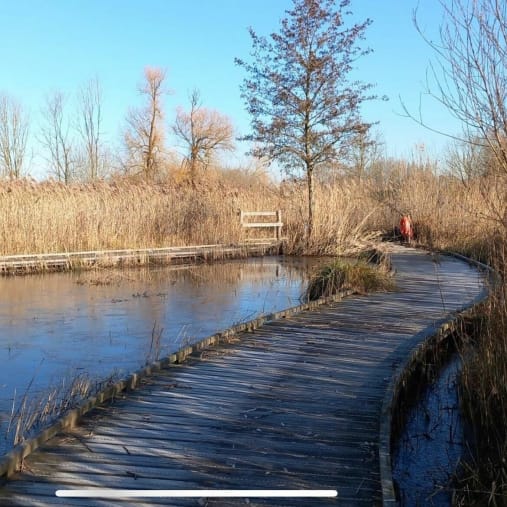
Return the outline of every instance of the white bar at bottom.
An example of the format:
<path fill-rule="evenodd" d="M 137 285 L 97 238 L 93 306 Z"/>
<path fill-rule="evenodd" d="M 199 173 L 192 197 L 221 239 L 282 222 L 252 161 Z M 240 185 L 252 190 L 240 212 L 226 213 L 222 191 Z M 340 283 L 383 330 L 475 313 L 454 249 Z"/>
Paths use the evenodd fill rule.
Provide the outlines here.
<path fill-rule="evenodd" d="M 78 498 L 137 498 L 148 497 L 185 498 L 218 498 L 222 497 L 233 498 L 331 498 L 337 497 L 338 493 L 336 490 L 258 490 L 233 490 L 229 489 L 205 490 L 156 490 L 102 489 L 96 488 L 94 489 L 58 490 L 54 493 L 57 497 Z"/>

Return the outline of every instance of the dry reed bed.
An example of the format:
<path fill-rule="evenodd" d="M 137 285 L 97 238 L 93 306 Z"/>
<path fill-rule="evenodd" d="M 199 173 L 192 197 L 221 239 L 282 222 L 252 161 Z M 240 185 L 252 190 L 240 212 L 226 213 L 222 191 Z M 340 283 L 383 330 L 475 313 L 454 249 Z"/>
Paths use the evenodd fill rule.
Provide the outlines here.
<path fill-rule="evenodd" d="M 469 446 L 467 460 L 462 463 L 457 482 L 457 490 L 454 501 L 454 505 L 478 505 L 507 506 L 507 343 L 505 339 L 507 332 L 507 321 L 506 288 L 504 280 L 472 321 L 462 353 L 465 359 L 460 380 L 460 400 L 462 412 L 465 418 L 467 439 Z"/>
<path fill-rule="evenodd" d="M 486 239 L 494 235 L 497 228 L 480 182 L 469 182 L 465 185 L 460 179 L 444 175 L 436 175 L 429 171 L 413 171 L 403 174 L 391 174 L 380 180 L 370 182 L 371 195 L 379 204 L 378 227 L 393 227 L 398 224 L 401 214 L 410 213 L 414 221 L 419 242 L 429 247 L 440 249 L 458 251 L 476 258 L 484 258 Z"/>
<path fill-rule="evenodd" d="M 156 184 L 129 180 L 66 185 L 55 182 L 36 183 L 31 181 L 0 182 L 0 255 L 64 252 L 224 243 L 236 244 L 246 237 L 239 224 L 239 210 L 282 210 L 287 253 L 302 253 L 305 245 L 306 221 L 306 190 L 303 183 L 291 183 L 278 185 L 259 182 L 255 186 L 243 187 L 218 180 L 195 186 L 170 182 Z M 358 186 L 345 182 L 339 186 L 318 186 L 316 190 L 315 233 L 305 253 L 326 254 L 346 253 L 357 250 L 371 235 L 367 230 L 367 221 L 372 212 Z"/>
<path fill-rule="evenodd" d="M 421 243 L 438 248 L 452 249 L 479 256 L 486 237 L 494 237 L 495 223 L 485 218 L 490 212 L 481 187 L 470 184 L 467 189 L 457 178 L 441 176 L 422 170 L 403 171 L 397 170 L 357 182 L 354 178 L 340 178 L 331 183 L 316 184 L 315 192 L 314 235 L 306 244 L 307 202 L 305 181 L 295 181 L 276 184 L 250 178 L 247 182 L 228 181 L 226 176 L 215 176 L 194 186 L 169 180 L 164 183 L 151 183 L 129 179 L 70 185 L 49 181 L 38 183 L 30 180 L 0 181 L 0 254 L 6 255 L 190 245 L 195 244 L 236 243 L 245 237 L 239 222 L 239 211 L 282 210 L 287 253 L 327 254 L 331 255 L 353 253 L 381 232 L 389 231 L 398 224 L 401 213 L 411 212 Z"/>
<path fill-rule="evenodd" d="M 233 241 L 239 239 L 240 229 L 236 213 L 240 206 L 249 207 L 252 197 L 247 194 L 238 199 L 232 189 L 219 187 L 212 189 L 206 187 L 194 189 L 190 187 L 167 184 L 150 184 L 142 182 L 123 181 L 68 185 L 52 182 L 35 183 L 27 181 L 0 183 L 0 236 L 2 240 L 1 253 L 5 255 L 133 248 L 146 248 L 164 246 L 179 246 L 187 244 L 210 244 Z M 258 203 L 262 194 L 255 196 Z M 260 199 L 260 204 L 264 206 L 265 199 Z"/>

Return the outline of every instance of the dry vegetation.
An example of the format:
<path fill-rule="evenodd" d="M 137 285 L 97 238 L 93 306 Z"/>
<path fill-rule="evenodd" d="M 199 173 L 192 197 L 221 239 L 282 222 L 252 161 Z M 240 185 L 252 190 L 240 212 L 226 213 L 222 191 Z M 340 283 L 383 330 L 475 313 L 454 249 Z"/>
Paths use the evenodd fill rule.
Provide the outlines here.
<path fill-rule="evenodd" d="M 304 221 L 306 206 L 304 185 L 299 183 L 286 183 L 278 186 L 258 178 L 247 178 L 243 181 L 229 181 L 226 177 L 216 174 L 204 182 L 192 184 L 170 180 L 163 183 L 151 183 L 129 179 L 89 184 L 64 184 L 56 182 L 37 183 L 27 180 L 0 182 L 0 219 L 1 255 L 98 250 L 226 243 L 237 243 L 243 239 L 239 218 L 239 210 L 282 210 L 282 218 L 285 224 L 284 234 L 287 238 L 287 252 L 301 254 L 305 230 Z M 322 186 L 316 190 L 321 204 L 317 207 L 315 237 L 309 248 L 311 253 L 343 253 L 364 240 L 370 205 L 363 214 L 364 199 L 360 199 L 357 186 L 347 183 L 342 186 L 333 188 Z"/>
<path fill-rule="evenodd" d="M 71 379 L 62 379 L 59 385 L 52 386 L 34 397 L 30 391 L 33 379 L 21 399 L 17 400 L 15 392 L 10 416 L 8 419 L 4 437 L 6 442 L 0 442 L 0 451 L 4 452 L 14 445 L 19 444 L 42 428 L 52 423 L 59 417 L 79 405 L 88 397 L 98 392 L 106 385 L 114 380 L 114 375 L 105 381 L 99 383 L 91 381 L 87 375 L 79 375 Z"/>
<path fill-rule="evenodd" d="M 69 184 L 23 180 L 0 182 L 0 255 L 189 245 L 193 244 L 236 243 L 244 239 L 239 220 L 239 211 L 282 210 L 287 253 L 299 253 L 335 255 L 355 252 L 383 233 L 391 231 L 398 223 L 400 214 L 409 211 L 412 215 L 420 242 L 431 247 L 456 249 L 481 258 L 488 256 L 483 247 L 497 236 L 495 222 L 481 217 L 488 215 L 481 192 L 470 183 L 466 188 L 458 178 L 447 176 L 435 176 L 431 170 L 400 162 L 388 162 L 382 173 L 360 181 L 350 176 L 315 185 L 316 201 L 314 231 L 309 244 L 305 244 L 306 222 L 306 189 L 304 181 L 286 181 L 276 185 L 265 178 L 234 172 L 216 172 L 196 183 L 170 178 L 160 184 L 130 178 L 84 184 Z"/>
<path fill-rule="evenodd" d="M 507 343 L 505 339 L 507 332 L 507 315 L 505 301 L 505 288 L 496 292 L 473 322 L 472 339 L 465 347 L 463 353 L 466 358 L 461 375 L 460 396 L 462 409 L 467 425 L 469 452 L 468 460 L 462 463 L 462 470 L 457 482 L 457 491 L 455 495 L 455 505 L 478 505 L 507 506 Z"/>
<path fill-rule="evenodd" d="M 350 290 L 360 294 L 366 294 L 370 292 L 393 290 L 395 286 L 394 281 L 387 271 L 381 267 L 360 259 L 360 260 L 348 262 L 337 259 L 331 263 L 324 266 L 311 278 L 306 293 L 306 298 L 311 301 L 337 294 L 343 290 Z"/>
<path fill-rule="evenodd" d="M 174 183 L 158 184 L 132 180 L 65 185 L 57 182 L 44 182 L 39 184 L 28 181 L 5 182 L 0 185 L 1 254 L 41 253 L 169 246 L 192 244 L 207 244 L 238 241 L 240 232 L 236 211 L 263 194 L 258 189 L 252 196 L 246 190 L 240 198 L 236 189 L 220 184 L 194 189 L 186 184 L 180 185 Z"/>

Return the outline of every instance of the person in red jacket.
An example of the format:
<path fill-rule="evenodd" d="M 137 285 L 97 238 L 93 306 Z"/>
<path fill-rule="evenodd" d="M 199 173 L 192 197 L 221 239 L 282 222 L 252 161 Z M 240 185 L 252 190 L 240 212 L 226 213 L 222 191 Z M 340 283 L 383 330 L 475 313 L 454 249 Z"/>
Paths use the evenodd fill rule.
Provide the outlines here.
<path fill-rule="evenodd" d="M 414 236 L 412 220 L 409 214 L 402 216 L 400 223 L 400 231 L 403 241 L 410 243 Z"/>

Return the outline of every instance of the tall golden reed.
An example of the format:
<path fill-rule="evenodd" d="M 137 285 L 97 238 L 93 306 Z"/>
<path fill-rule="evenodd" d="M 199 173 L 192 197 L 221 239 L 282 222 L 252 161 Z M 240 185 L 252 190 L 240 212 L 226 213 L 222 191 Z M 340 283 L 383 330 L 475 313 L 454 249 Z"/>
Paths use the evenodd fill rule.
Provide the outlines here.
<path fill-rule="evenodd" d="M 349 182 L 334 186 L 318 185 L 316 189 L 315 234 L 308 248 L 305 241 L 306 227 L 306 193 L 304 185 L 297 182 L 278 185 L 259 180 L 247 185 L 229 182 L 224 177 L 216 177 L 212 180 L 194 185 L 170 181 L 158 183 L 130 180 L 65 185 L 57 182 L 35 182 L 28 180 L 0 182 L 0 254 L 5 255 L 136 248 L 224 243 L 237 243 L 245 239 L 245 231 L 241 229 L 239 211 L 268 211 L 281 210 L 288 253 L 332 254 L 346 253 L 369 237 L 368 220 L 372 212 L 371 203 L 358 186 Z"/>
<path fill-rule="evenodd" d="M 287 253 L 334 255 L 352 253 L 383 233 L 394 230 L 402 213 L 411 212 L 421 243 L 440 248 L 451 248 L 479 255 L 485 238 L 495 234 L 494 223 L 480 218 L 485 213 L 482 195 L 473 189 L 465 189 L 459 180 L 422 171 L 413 171 L 406 174 L 390 171 L 377 178 L 357 180 L 353 178 L 340 178 L 331 183 L 317 183 L 315 191 L 314 233 L 310 242 L 306 241 L 307 194 L 304 180 L 274 184 L 262 178 L 228 179 L 226 174 L 215 174 L 195 185 L 170 179 L 163 183 L 152 183 L 130 179 L 66 185 L 54 181 L 36 182 L 30 180 L 0 181 L 0 255 L 44 253 L 226 243 L 237 243 L 246 237 L 240 225 L 239 211 L 282 211 L 283 231 Z"/>

